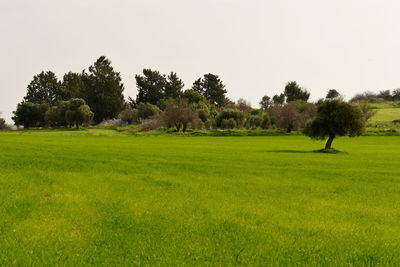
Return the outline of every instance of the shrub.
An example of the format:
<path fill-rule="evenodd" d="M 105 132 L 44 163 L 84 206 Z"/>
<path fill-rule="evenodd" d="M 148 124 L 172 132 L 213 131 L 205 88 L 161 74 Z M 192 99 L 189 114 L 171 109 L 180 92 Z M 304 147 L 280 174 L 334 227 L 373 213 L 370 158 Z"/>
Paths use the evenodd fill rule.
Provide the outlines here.
<path fill-rule="evenodd" d="M 151 104 L 140 103 L 138 106 L 138 118 L 141 120 L 145 120 L 153 116 L 157 116 L 157 115 L 161 114 L 161 110 L 156 106 Z"/>
<path fill-rule="evenodd" d="M 219 126 L 223 129 L 233 129 L 237 127 L 237 124 L 235 119 L 231 118 L 227 119 L 223 119 L 221 123 L 221 126 Z"/>
<path fill-rule="evenodd" d="M 240 127 L 243 125 L 244 119 L 245 117 L 243 112 L 239 110 L 235 109 L 224 109 L 217 115 L 216 120 L 216 126 L 221 128 L 223 127 L 222 124 L 223 120 L 227 120 L 231 119 L 235 121 L 235 127 Z"/>
<path fill-rule="evenodd" d="M 136 109 L 127 109 L 123 111 L 118 115 L 119 119 L 127 123 L 128 124 L 138 123 L 139 121 L 138 110 Z"/>
<path fill-rule="evenodd" d="M 153 130 L 164 126 L 164 122 L 160 115 L 155 115 L 143 121 L 140 126 L 141 130 L 146 131 Z"/>
<path fill-rule="evenodd" d="M 177 132 L 178 132 L 182 129 L 183 132 L 185 132 L 189 124 L 193 124 L 198 118 L 197 112 L 192 109 L 189 105 L 187 99 L 169 99 L 166 103 L 166 107 L 165 111 L 163 115 L 164 121 L 168 127 L 175 127 Z"/>

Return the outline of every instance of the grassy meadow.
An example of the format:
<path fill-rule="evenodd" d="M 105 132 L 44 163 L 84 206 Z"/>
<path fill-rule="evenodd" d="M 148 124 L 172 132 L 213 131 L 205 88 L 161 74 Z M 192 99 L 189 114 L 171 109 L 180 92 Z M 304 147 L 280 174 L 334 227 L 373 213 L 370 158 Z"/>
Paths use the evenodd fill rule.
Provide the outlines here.
<path fill-rule="evenodd" d="M 160 266 L 197 265 L 225 266 L 236 265 L 256 266 L 309 265 L 332 266 L 355 265 L 359 266 L 384 265 L 396 265 L 400 260 L 400 172 L 399 163 L 400 139 L 395 136 L 366 136 L 354 139 L 342 138 L 335 141 L 333 146 L 344 152 L 337 154 L 312 153 L 323 146 L 323 142 L 312 141 L 302 136 L 232 137 L 150 136 L 129 136 L 110 134 L 108 130 L 98 130 L 97 134 L 85 135 L 86 131 L 10 132 L 0 133 L 0 266 L 10 265 L 27 266 L 59 265 L 68 266 L 91 265 Z"/>

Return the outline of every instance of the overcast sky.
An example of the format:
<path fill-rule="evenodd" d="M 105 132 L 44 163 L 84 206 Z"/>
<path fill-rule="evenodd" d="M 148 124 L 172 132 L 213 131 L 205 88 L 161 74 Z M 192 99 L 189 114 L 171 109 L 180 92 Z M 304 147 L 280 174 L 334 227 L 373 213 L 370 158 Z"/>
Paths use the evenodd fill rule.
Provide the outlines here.
<path fill-rule="evenodd" d="M 66 71 L 78 72 L 92 64 L 100 55 L 108 56 L 117 71 L 121 72 L 126 89 L 124 95 L 136 97 L 136 90 L 134 76 L 144 68 L 153 68 L 165 73 L 175 70 L 185 83 L 185 88 L 189 88 L 195 79 L 209 72 L 220 75 L 227 86 L 228 96 L 234 100 L 242 97 L 248 99 L 255 107 L 263 95 L 280 93 L 288 81 L 295 80 L 308 89 L 314 100 L 324 96 L 329 88 L 335 88 L 348 97 L 365 90 L 376 90 L 400 88 L 400 1 L 394 0 L 194 0 L 0 0 L 0 111 L 9 120 L 12 111 L 25 95 L 27 86 L 34 75 L 44 70 L 53 70 L 60 79 Z"/>

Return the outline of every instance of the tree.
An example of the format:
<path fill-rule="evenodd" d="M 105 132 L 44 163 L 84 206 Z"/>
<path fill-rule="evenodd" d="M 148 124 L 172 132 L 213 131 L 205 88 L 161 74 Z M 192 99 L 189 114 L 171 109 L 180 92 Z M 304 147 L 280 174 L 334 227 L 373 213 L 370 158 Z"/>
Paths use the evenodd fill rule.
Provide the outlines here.
<path fill-rule="evenodd" d="M 248 101 L 242 98 L 241 98 L 237 101 L 236 106 L 236 108 L 242 111 L 247 112 L 251 111 L 252 110 L 251 103 Z"/>
<path fill-rule="evenodd" d="M 362 101 L 357 103 L 360 108 L 361 111 L 363 115 L 365 122 L 366 122 L 375 115 L 376 115 L 377 111 L 370 106 L 367 101 Z"/>
<path fill-rule="evenodd" d="M 166 108 L 164 112 L 164 120 L 167 126 L 173 126 L 176 128 L 176 132 L 180 132 L 181 128 L 184 133 L 190 123 L 194 123 L 198 117 L 197 112 L 191 109 L 186 99 L 169 99 L 166 103 Z"/>
<path fill-rule="evenodd" d="M 66 113 L 68 111 L 69 101 L 59 101 L 57 105 L 57 106 L 50 107 L 45 114 L 45 120 L 47 125 L 54 126 L 67 126 Z"/>
<path fill-rule="evenodd" d="M 285 101 L 285 94 L 281 93 L 283 94 L 277 95 L 277 94 L 273 96 L 273 103 L 276 104 L 283 104 Z"/>
<path fill-rule="evenodd" d="M 56 75 L 50 71 L 44 72 L 44 71 L 39 74 L 34 76 L 33 79 L 27 88 L 27 93 L 24 98 L 24 102 L 29 102 L 35 104 L 39 104 L 46 103 L 50 105 L 56 105 L 57 101 L 62 99 L 61 87 L 61 83 L 57 79 Z"/>
<path fill-rule="evenodd" d="M 164 99 L 164 92 L 167 81 L 165 75 L 162 75 L 160 72 L 149 69 L 143 69 L 143 75 L 136 75 L 135 77 L 138 90 L 138 94 L 136 98 L 136 104 L 143 103 L 147 103 L 155 105 L 159 105 L 160 101 Z M 169 88 L 171 94 L 175 93 L 176 87 L 178 82 L 175 80 L 170 80 L 170 84 L 171 88 Z M 175 79 L 172 75 L 170 78 Z"/>
<path fill-rule="evenodd" d="M 84 123 L 90 123 L 94 116 L 94 112 L 91 112 L 90 108 L 86 103 L 84 99 L 76 98 L 74 98 L 69 101 L 68 102 L 68 109 L 65 114 L 67 123 L 71 126 L 74 125 L 78 128 Z"/>
<path fill-rule="evenodd" d="M 115 72 L 111 65 L 111 61 L 102 55 L 93 65 L 89 67 L 89 72 L 83 72 L 82 77 L 84 88 L 82 95 L 86 102 L 94 113 L 94 121 L 98 123 L 106 119 L 115 118 L 122 110 L 124 106 L 124 100 L 123 93 L 124 89 L 119 72 Z"/>
<path fill-rule="evenodd" d="M 260 107 L 265 110 L 267 110 L 273 103 L 273 102 L 269 96 L 265 95 L 265 97 L 264 95 L 259 103 Z"/>
<path fill-rule="evenodd" d="M 398 89 L 393 90 L 392 94 L 394 102 L 395 101 L 399 101 L 400 99 L 400 88 Z"/>
<path fill-rule="evenodd" d="M 306 89 L 304 89 L 297 84 L 297 82 L 293 81 L 291 82 L 289 82 L 285 87 L 284 93 L 286 97 L 286 101 L 289 102 L 298 100 L 307 101 L 309 100 L 310 94 Z"/>
<path fill-rule="evenodd" d="M 339 92 L 335 89 L 330 89 L 327 94 L 326 97 L 326 99 L 334 99 L 340 97 L 340 96 Z"/>
<path fill-rule="evenodd" d="M 147 104 L 143 103 L 139 103 L 138 108 L 137 106 L 138 112 L 138 117 L 140 120 L 144 120 L 157 115 L 161 114 L 161 110 L 156 106 L 148 103 Z"/>
<path fill-rule="evenodd" d="M 15 125 L 23 125 L 25 129 L 26 128 L 35 127 L 41 127 L 45 126 L 45 114 L 47 111 L 49 107 L 47 103 L 37 104 L 36 104 L 29 102 L 23 102 L 19 104 L 18 103 L 16 111 L 13 112 L 14 116 L 12 118 L 15 123 Z"/>
<path fill-rule="evenodd" d="M 379 98 L 381 98 L 386 101 L 392 101 L 393 99 L 392 95 L 390 90 L 383 90 L 382 92 L 381 90 L 377 96 Z"/>
<path fill-rule="evenodd" d="M 61 86 L 61 91 L 62 99 L 66 101 L 72 98 L 81 98 L 83 97 L 84 89 L 84 85 L 82 77 L 82 74 L 79 73 L 69 72 L 64 75 L 63 80 Z"/>
<path fill-rule="evenodd" d="M 0 117 L 0 130 L 6 129 L 7 127 L 5 120 L 6 119 L 4 119 Z M 1 117 L 1 112 L 0 115 Z"/>
<path fill-rule="evenodd" d="M 178 78 L 177 74 L 173 72 L 171 72 L 171 73 L 167 78 L 164 89 L 164 99 L 173 98 L 178 98 L 182 93 L 182 89 L 184 88 L 184 84 L 182 80 Z"/>
<path fill-rule="evenodd" d="M 138 110 L 136 109 L 125 109 L 120 113 L 118 117 L 123 121 L 130 125 L 131 124 L 140 122 L 139 121 Z"/>
<path fill-rule="evenodd" d="M 305 128 L 305 134 L 314 139 L 324 139 L 328 137 L 325 147 L 325 149 L 331 149 L 331 146 L 334 139 L 339 136 L 345 136 L 354 137 L 359 136 L 365 131 L 365 120 L 362 111 L 358 106 L 339 100 L 326 100 L 319 103 L 317 117 Z"/>
<path fill-rule="evenodd" d="M 225 90 L 225 86 L 222 82 L 220 78 L 216 75 L 209 73 L 210 74 L 205 74 L 203 78 L 200 78 L 194 82 L 192 89 L 198 92 L 206 97 L 206 98 L 210 103 L 220 107 L 223 106 L 226 96 L 227 91 Z"/>
<path fill-rule="evenodd" d="M 279 128 L 281 129 L 285 129 L 287 133 L 289 133 L 294 130 L 298 130 L 301 126 L 303 121 L 303 117 L 302 116 L 298 110 L 295 105 L 294 105 L 290 103 L 283 106 L 274 106 L 270 111 L 271 116 L 275 125 Z"/>
<path fill-rule="evenodd" d="M 216 119 L 216 123 L 217 127 L 224 128 L 228 128 L 223 126 L 232 126 L 231 122 L 228 122 L 228 120 L 232 120 L 235 122 L 235 126 L 231 128 L 234 128 L 239 127 L 243 125 L 245 117 L 243 112 L 239 110 L 235 109 L 224 109 L 217 115 Z"/>

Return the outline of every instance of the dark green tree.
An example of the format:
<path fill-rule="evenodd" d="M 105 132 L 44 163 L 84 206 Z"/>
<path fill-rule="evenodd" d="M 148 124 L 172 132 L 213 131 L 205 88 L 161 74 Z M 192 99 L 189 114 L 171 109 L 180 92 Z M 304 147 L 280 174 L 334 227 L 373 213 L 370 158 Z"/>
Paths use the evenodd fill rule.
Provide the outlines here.
<path fill-rule="evenodd" d="M 287 85 L 285 87 L 284 93 L 286 97 L 286 101 L 288 102 L 300 100 L 304 101 L 308 101 L 310 94 L 307 90 L 300 87 L 296 81 L 294 81 L 287 83 Z"/>
<path fill-rule="evenodd" d="M 58 101 L 62 99 L 61 84 L 54 73 L 50 71 L 44 72 L 44 71 L 39 74 L 34 76 L 33 79 L 27 88 L 27 93 L 24 98 L 24 102 L 29 102 L 35 104 L 39 104 L 46 103 L 50 105 L 56 105 Z"/>
<path fill-rule="evenodd" d="M 165 99 L 172 98 L 178 98 L 182 93 L 182 89 L 184 88 L 184 84 L 182 80 L 178 77 L 176 73 L 172 72 L 171 73 L 167 78 L 164 89 L 164 97 Z"/>
<path fill-rule="evenodd" d="M 260 107 L 265 110 L 267 110 L 273 103 L 273 102 L 269 96 L 265 95 L 265 97 L 264 95 L 259 103 Z"/>
<path fill-rule="evenodd" d="M 198 92 L 206 97 L 206 98 L 210 103 L 220 107 L 224 105 L 227 91 L 225 90 L 225 86 L 222 82 L 220 78 L 216 75 L 209 73 L 210 74 L 205 74 L 203 78 L 200 78 L 194 82 L 192 89 Z"/>
<path fill-rule="evenodd" d="M 165 93 L 164 93 L 167 82 L 165 75 L 162 75 L 160 72 L 149 69 L 143 69 L 143 75 L 136 75 L 135 77 L 138 90 L 138 94 L 136 98 L 136 104 L 143 103 L 147 103 L 157 105 L 165 98 Z M 170 84 L 171 88 L 169 88 L 169 93 L 173 94 L 176 93 L 177 80 L 173 80 L 174 88 L 172 88 L 172 83 Z"/>
<path fill-rule="evenodd" d="M 87 105 L 86 104 L 85 100 L 78 98 L 74 98 L 68 101 L 68 109 L 65 114 L 67 123 L 71 126 L 74 125 L 78 128 L 84 123 L 90 123 L 94 116 L 93 112 L 91 111 L 89 106 Z"/>
<path fill-rule="evenodd" d="M 123 109 L 124 107 L 124 98 L 123 96 L 124 86 L 121 79 L 120 73 L 115 71 L 111 65 L 111 61 L 102 55 L 93 65 L 89 67 L 89 71 L 82 74 L 82 78 L 84 86 L 82 95 L 87 104 L 94 113 L 94 121 L 98 123 L 106 119 L 116 118 Z"/>
<path fill-rule="evenodd" d="M 340 97 L 340 93 L 335 89 L 330 89 L 327 94 L 326 97 L 326 99 L 334 99 Z"/>
<path fill-rule="evenodd" d="M 319 102 L 317 116 L 305 129 L 305 134 L 314 139 L 323 139 L 328 138 L 324 149 L 331 149 L 331 146 L 334 139 L 339 136 L 345 136 L 354 137 L 359 136 L 365 131 L 365 118 L 361 110 L 358 106 L 336 99 L 334 100 L 327 100 Z"/>
<path fill-rule="evenodd" d="M 62 99 L 66 101 L 72 98 L 81 98 L 83 97 L 84 89 L 84 85 L 82 77 L 82 74 L 79 73 L 69 72 L 64 75 L 63 80 L 61 85 L 61 89 Z"/>
<path fill-rule="evenodd" d="M 273 96 L 273 103 L 276 104 L 283 104 L 285 101 L 285 96 L 283 93 L 279 95 L 277 94 Z"/>
<path fill-rule="evenodd" d="M 16 111 L 13 112 L 14 116 L 12 118 L 16 125 L 20 126 L 21 124 L 24 128 L 37 127 L 41 127 L 45 126 L 45 114 L 49 107 L 47 103 L 36 104 L 29 102 L 23 102 L 19 104 L 18 103 Z"/>

